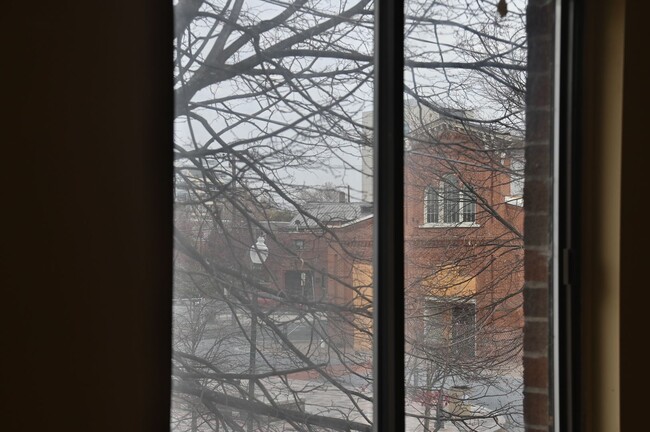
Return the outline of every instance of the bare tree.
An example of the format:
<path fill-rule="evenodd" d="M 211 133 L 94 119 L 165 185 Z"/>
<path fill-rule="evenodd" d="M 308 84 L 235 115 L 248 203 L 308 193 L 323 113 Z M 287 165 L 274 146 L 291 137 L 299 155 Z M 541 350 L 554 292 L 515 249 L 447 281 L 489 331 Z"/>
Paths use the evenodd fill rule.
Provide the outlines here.
<path fill-rule="evenodd" d="M 181 0 L 175 5 L 176 185 L 176 294 L 178 298 L 174 360 L 174 428 L 180 430 L 370 430 L 372 421 L 371 357 L 367 349 L 371 336 L 371 259 L 367 236 L 356 226 L 334 225 L 305 203 L 314 199 L 331 201 L 327 179 L 361 171 L 360 149 L 367 145 L 373 129 L 361 119 L 372 107 L 373 63 L 373 5 L 371 1 Z M 422 241 L 414 232 L 407 240 L 407 381 L 412 402 L 407 415 L 426 430 L 438 430 L 444 421 L 481 429 L 488 420 L 518 412 L 518 406 L 475 409 L 481 396 L 464 391 L 464 382 L 493 387 L 517 358 L 520 349 L 518 279 L 521 269 L 521 210 L 498 199 L 517 173 L 512 162 L 521 152 L 525 59 L 524 5 L 512 4 L 505 19 L 497 19 L 493 3 L 407 1 L 405 95 L 412 101 L 406 152 L 413 178 L 404 179 L 422 225 L 438 225 L 436 235 Z M 261 236 L 269 250 L 268 258 L 255 267 L 249 253 Z M 487 347 L 469 356 L 461 348 L 479 339 Z M 303 184 L 306 177 L 326 191 L 311 197 Z M 474 305 L 474 324 L 462 324 L 468 312 L 463 306 Z M 287 223 L 291 212 L 302 224 Z M 479 287 L 468 293 L 460 291 L 470 285 Z M 509 325 L 494 325 L 496 316 Z M 472 230 L 470 222 L 489 231 Z M 440 301 L 462 296 L 462 301 Z M 443 329 L 434 337 L 436 324 Z M 292 270 L 285 277 L 279 269 Z"/>

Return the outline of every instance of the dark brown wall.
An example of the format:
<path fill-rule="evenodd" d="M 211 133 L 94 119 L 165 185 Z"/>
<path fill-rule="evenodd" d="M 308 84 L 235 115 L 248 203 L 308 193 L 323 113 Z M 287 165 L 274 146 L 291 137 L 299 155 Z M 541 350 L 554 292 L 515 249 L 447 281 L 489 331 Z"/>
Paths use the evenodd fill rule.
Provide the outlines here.
<path fill-rule="evenodd" d="M 650 88 L 648 78 L 648 23 L 647 18 L 650 14 L 649 2 L 627 1 L 625 15 L 625 55 L 623 105 L 621 211 L 621 324 L 620 332 L 621 378 L 621 430 L 642 430 L 646 425 L 646 417 L 640 414 L 646 407 L 647 391 L 650 386 L 650 376 L 647 372 L 647 359 L 638 352 L 647 342 L 647 312 L 650 301 L 650 290 L 646 289 L 648 277 L 647 259 L 648 255 L 647 248 L 650 243 L 650 230 L 642 228 L 647 220 L 645 200 L 639 198 L 639 186 L 644 184 L 643 191 L 644 196 L 648 185 L 646 164 L 650 158 L 650 147 L 648 143 L 648 125 L 647 106 L 650 96 Z"/>
<path fill-rule="evenodd" d="M 14 3 L 3 6 L 3 95 L 2 136 L 3 215 L 10 217 L 4 224 L 2 269 L 2 370 L 3 416 L 0 428 L 9 431 L 59 430 L 74 431 L 167 431 L 170 370 L 172 132 L 171 127 L 171 2 L 144 1 L 134 2 L 44 2 Z"/>

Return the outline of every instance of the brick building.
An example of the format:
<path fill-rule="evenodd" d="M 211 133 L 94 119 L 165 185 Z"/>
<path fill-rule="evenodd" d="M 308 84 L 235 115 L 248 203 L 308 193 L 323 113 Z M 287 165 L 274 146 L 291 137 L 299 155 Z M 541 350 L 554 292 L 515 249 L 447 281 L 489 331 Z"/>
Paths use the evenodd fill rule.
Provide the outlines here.
<path fill-rule="evenodd" d="M 484 358 L 492 362 L 520 361 L 523 322 L 521 290 L 523 286 L 523 211 L 520 181 L 521 155 L 520 142 L 506 137 L 497 138 L 486 130 L 473 129 L 447 118 L 437 117 L 421 129 L 411 128 L 406 150 L 405 207 L 405 250 L 407 350 L 435 349 L 459 360 L 470 358 L 477 361 Z M 271 253 L 266 263 L 269 284 L 281 297 L 290 299 L 293 304 L 305 303 L 334 305 L 337 309 L 328 321 L 329 337 L 347 349 L 370 352 L 373 217 L 370 202 L 350 202 L 343 196 L 340 203 L 309 203 L 290 222 L 270 227 L 273 234 L 265 239 Z M 244 256 L 257 234 L 248 228 L 242 236 L 240 255 Z M 363 191 L 365 197 L 372 197 L 371 191 Z"/>

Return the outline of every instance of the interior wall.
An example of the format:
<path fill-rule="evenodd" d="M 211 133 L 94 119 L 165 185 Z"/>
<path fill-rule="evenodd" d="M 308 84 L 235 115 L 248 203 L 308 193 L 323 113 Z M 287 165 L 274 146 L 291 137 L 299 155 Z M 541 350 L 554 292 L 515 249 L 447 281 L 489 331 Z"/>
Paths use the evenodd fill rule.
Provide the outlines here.
<path fill-rule="evenodd" d="M 647 107 L 650 100 L 647 60 L 650 51 L 648 47 L 648 20 L 650 9 L 648 2 L 628 1 L 626 5 L 625 28 L 625 54 L 623 91 L 621 212 L 620 303 L 620 359 L 621 427 L 623 431 L 647 429 L 647 396 L 650 385 L 646 348 L 648 340 L 647 327 L 648 306 L 650 302 L 650 290 L 647 285 L 648 275 L 647 259 L 650 242 L 650 231 L 644 227 L 647 222 L 647 201 L 645 191 L 650 183 L 647 177 L 647 165 L 650 160 Z"/>
<path fill-rule="evenodd" d="M 59 430 L 74 431 L 160 431 L 169 429 L 172 225 L 172 129 L 171 68 L 172 3 L 146 0 L 135 2 L 11 2 L 2 7 L 3 54 L 2 177 L 3 190 L 2 281 L 1 320 L 3 416 L 0 429 L 8 431 Z"/>
<path fill-rule="evenodd" d="M 584 296 L 583 375 L 585 404 L 583 423 L 588 431 L 614 432 L 620 430 L 619 334 L 620 328 L 620 238 L 621 172 L 623 79 L 625 22 L 625 1 L 585 1 L 584 99 L 583 103 L 584 115 L 582 153 L 583 169 L 582 224 L 582 244 L 583 270 L 581 284 Z"/>

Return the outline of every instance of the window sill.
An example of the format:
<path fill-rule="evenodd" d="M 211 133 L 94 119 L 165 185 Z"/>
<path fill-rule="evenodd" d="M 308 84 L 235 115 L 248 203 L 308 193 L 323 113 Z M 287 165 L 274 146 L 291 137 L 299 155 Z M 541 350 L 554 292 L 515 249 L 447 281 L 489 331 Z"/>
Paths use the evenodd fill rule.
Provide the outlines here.
<path fill-rule="evenodd" d="M 520 195 L 516 195 L 518 196 L 506 196 L 505 199 L 505 203 L 508 204 L 520 207 L 523 207 L 524 203 L 523 201 L 523 197 Z"/>
<path fill-rule="evenodd" d="M 481 226 L 481 225 L 474 222 L 458 222 L 456 223 L 429 223 L 423 224 L 418 226 L 418 228 L 477 228 Z"/>

